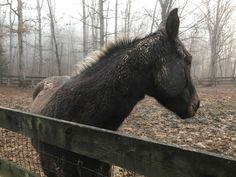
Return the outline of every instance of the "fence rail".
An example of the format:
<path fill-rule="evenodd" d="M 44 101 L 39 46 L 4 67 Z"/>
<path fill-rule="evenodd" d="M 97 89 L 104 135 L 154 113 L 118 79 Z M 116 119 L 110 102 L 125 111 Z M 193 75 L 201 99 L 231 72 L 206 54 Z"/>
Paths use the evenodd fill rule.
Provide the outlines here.
<path fill-rule="evenodd" d="M 22 83 L 21 82 L 19 78 L 19 76 L 11 75 L 7 76 L 1 76 L 0 79 L 0 84 L 10 86 L 18 86 Z M 32 87 L 36 85 L 37 83 L 46 78 L 47 77 L 38 77 L 30 76 L 26 76 L 24 79 L 24 85 L 30 87 Z"/>
<path fill-rule="evenodd" d="M 209 78 L 194 78 L 193 80 L 196 85 L 205 86 L 210 86 L 225 85 L 229 85 L 236 86 L 236 77 L 217 77 L 214 79 L 212 79 L 208 77 Z M 2 76 L 0 79 L 0 84 L 10 86 L 19 86 L 20 83 L 19 76 L 9 75 L 11 76 Z M 25 85 L 29 87 L 32 87 L 36 85 L 37 83 L 46 78 L 47 77 L 42 77 L 26 76 L 24 82 Z"/>
<path fill-rule="evenodd" d="M 195 84 L 197 85 L 206 86 L 212 86 L 223 85 L 227 85 L 236 86 L 236 77 L 217 77 L 213 79 L 209 78 L 197 78 L 193 79 Z"/>
<path fill-rule="evenodd" d="M 2 159 L 0 159 L 0 177 L 34 177 L 36 176 L 31 173 L 19 167 L 13 163 Z"/>
<path fill-rule="evenodd" d="M 155 141 L 145 140 L 123 135 L 119 133 L 84 125 L 56 119 L 32 114 L 22 112 L 4 108 L 0 108 L 0 127 L 19 133 L 32 138 L 36 137 L 42 141 L 70 151 L 116 165 L 139 173 L 149 177 L 235 177 L 236 171 L 236 159 L 205 152 L 201 152 L 182 149 L 175 146 L 159 143 Z"/>

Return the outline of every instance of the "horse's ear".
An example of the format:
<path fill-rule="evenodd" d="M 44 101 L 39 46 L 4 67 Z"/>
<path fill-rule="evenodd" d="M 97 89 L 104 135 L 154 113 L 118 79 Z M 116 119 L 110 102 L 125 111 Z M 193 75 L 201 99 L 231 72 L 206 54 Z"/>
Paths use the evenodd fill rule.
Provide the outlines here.
<path fill-rule="evenodd" d="M 170 40 L 174 40 L 177 37 L 179 29 L 179 21 L 178 12 L 178 8 L 176 8 L 172 10 L 169 14 L 167 18 L 166 25 L 166 31 L 168 36 Z"/>

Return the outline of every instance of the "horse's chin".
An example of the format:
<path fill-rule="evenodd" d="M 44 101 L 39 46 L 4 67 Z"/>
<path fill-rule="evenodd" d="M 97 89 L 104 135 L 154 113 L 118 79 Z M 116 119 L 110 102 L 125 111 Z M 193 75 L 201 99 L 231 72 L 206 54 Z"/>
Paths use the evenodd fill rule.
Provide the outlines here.
<path fill-rule="evenodd" d="M 196 113 L 187 112 L 189 113 L 181 114 L 176 114 L 182 119 L 187 119 L 192 118 L 195 114 Z"/>
<path fill-rule="evenodd" d="M 186 119 L 194 117 L 197 111 L 198 110 L 191 105 L 187 107 L 186 111 L 185 111 L 179 113 L 175 113 L 182 119 Z"/>

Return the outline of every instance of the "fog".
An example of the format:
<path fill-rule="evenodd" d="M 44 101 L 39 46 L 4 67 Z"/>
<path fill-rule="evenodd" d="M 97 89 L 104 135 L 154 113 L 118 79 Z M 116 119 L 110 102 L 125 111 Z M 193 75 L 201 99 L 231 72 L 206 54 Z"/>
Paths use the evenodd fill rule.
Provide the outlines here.
<path fill-rule="evenodd" d="M 89 53 L 117 39 L 125 37 L 131 38 L 138 37 L 142 37 L 156 30 L 166 14 L 175 7 L 179 8 L 179 13 L 181 24 L 179 33 L 181 38 L 190 52 L 193 56 L 192 69 L 192 75 L 199 78 L 206 77 L 230 77 L 235 75 L 235 69 L 236 65 L 235 52 L 236 45 L 235 38 L 236 31 L 235 30 L 235 2 L 232 0 L 203 0 L 197 2 L 193 0 L 178 0 L 174 1 L 168 0 L 161 1 L 151 0 L 147 1 L 139 0 L 113 1 L 109 0 L 103 1 L 103 5 L 102 20 L 100 14 L 99 1 L 94 0 L 80 1 L 72 0 L 62 1 L 40 0 L 31 1 L 1 0 L 0 7 L 0 46 L 1 64 L 5 69 L 1 69 L 1 74 L 8 75 L 18 75 L 20 74 L 34 76 L 71 75 L 75 64 L 85 59 Z M 22 16 L 19 18 L 19 6 L 22 2 Z M 22 36 L 22 48 L 20 45 L 19 36 Z M 49 5 L 52 13 L 50 15 Z M 117 23 L 117 30 L 114 29 Z M 22 20 L 19 26 L 19 20 Z M 59 71 L 60 66 L 61 74 Z"/>

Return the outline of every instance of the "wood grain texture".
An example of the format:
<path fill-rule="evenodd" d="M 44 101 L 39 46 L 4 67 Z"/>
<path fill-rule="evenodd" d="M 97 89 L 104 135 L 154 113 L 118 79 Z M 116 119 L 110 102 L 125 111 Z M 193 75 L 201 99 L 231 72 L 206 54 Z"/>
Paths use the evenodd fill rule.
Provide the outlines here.
<path fill-rule="evenodd" d="M 8 129 L 25 135 L 32 138 L 36 138 L 47 143 L 87 156 L 122 167 L 126 169 L 134 171 L 149 177 L 235 177 L 236 171 L 236 159 L 211 153 L 182 149 L 176 146 L 163 144 L 155 141 L 141 139 L 127 136 L 119 133 L 84 125 L 70 122 L 22 112 L 9 109 L 0 108 L 0 127 Z"/>
<path fill-rule="evenodd" d="M 38 177 L 34 175 L 21 168 L 13 163 L 7 161 L 2 159 L 0 159 L 0 177 Z"/>

